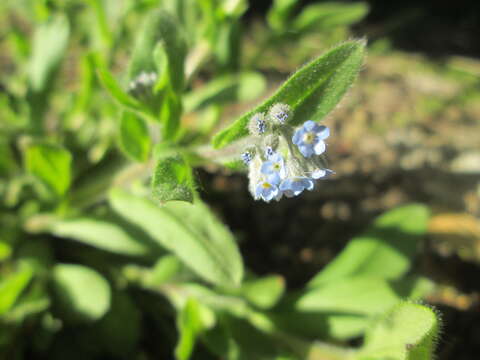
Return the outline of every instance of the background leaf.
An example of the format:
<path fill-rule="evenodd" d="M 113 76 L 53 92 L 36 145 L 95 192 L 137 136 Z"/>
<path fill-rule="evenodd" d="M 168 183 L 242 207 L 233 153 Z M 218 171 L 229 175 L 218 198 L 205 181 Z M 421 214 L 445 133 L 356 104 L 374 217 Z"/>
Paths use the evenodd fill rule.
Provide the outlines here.
<path fill-rule="evenodd" d="M 120 120 L 119 137 L 119 141 L 120 147 L 126 155 L 133 159 L 133 160 L 143 162 L 147 160 L 151 149 L 151 140 L 149 135 L 148 128 L 144 120 L 135 113 L 128 111 L 124 111 L 121 116 Z"/>
<path fill-rule="evenodd" d="M 42 91 L 47 87 L 47 83 L 50 77 L 58 66 L 65 53 L 68 43 L 70 29 L 67 17 L 62 15 L 56 15 L 47 22 L 37 27 L 34 36 L 33 43 L 32 56 L 30 61 L 28 74 L 31 87 L 33 91 L 38 92 Z"/>
<path fill-rule="evenodd" d="M 70 170 L 72 158 L 68 150 L 56 145 L 42 144 L 38 144 L 27 147 L 25 154 L 25 165 L 27 170 L 39 179 L 52 191 L 59 196 L 64 195 L 70 185 L 71 179 L 71 170 Z"/>
<path fill-rule="evenodd" d="M 365 41 L 348 41 L 336 47 L 308 64 L 292 75 L 279 89 L 275 94 L 251 111 L 242 116 L 227 128 L 215 136 L 213 140 L 214 147 L 221 148 L 236 140 L 248 135 L 247 124 L 253 114 L 266 111 L 276 103 L 284 103 L 290 105 L 295 114 L 291 122 L 292 126 L 298 124 L 308 119 L 319 121 L 335 107 L 356 78 L 362 64 L 365 51 Z"/>
<path fill-rule="evenodd" d="M 237 101 L 241 102 L 254 100 L 264 92 L 266 87 L 266 81 L 260 73 L 250 72 L 234 75 L 224 75 L 214 79 L 202 87 L 185 95 L 184 99 L 185 111 L 187 112 L 204 108 L 210 105 L 222 104 Z"/>
<path fill-rule="evenodd" d="M 328 30 L 335 27 L 349 25 L 359 21 L 368 14 L 369 8 L 368 4 L 360 2 L 356 3 L 324 2 L 317 4 L 313 4 L 305 7 L 299 15 L 294 20 L 292 26 L 296 31 L 302 32 L 313 28 L 316 30 Z"/>
<path fill-rule="evenodd" d="M 411 260 L 416 251 L 418 242 L 426 232 L 429 215 L 428 207 L 418 204 L 411 204 L 394 209 L 378 217 L 365 233 L 352 239 L 340 254 L 309 282 L 309 286 L 315 287 L 328 282 L 335 281 L 346 276 L 354 275 L 367 275 L 390 279 L 395 279 L 400 277 L 410 268 Z"/>
<path fill-rule="evenodd" d="M 99 219 L 85 217 L 69 220 L 59 220 L 54 222 L 51 226 L 50 231 L 57 236 L 72 239 L 108 251 L 119 254 L 136 256 L 146 255 L 152 250 L 136 236 L 126 231 L 125 227 L 115 223 Z"/>
<path fill-rule="evenodd" d="M 110 287 L 107 281 L 97 272 L 87 267 L 81 265 L 67 264 L 58 264 L 54 266 L 52 273 L 52 282 L 55 298 L 55 304 L 63 318 L 71 322 L 88 322 L 98 320 L 109 310 L 111 294 Z"/>
<path fill-rule="evenodd" d="M 168 70 L 170 83 L 176 92 L 183 90 L 184 78 L 184 61 L 186 53 L 186 45 L 182 29 L 174 15 L 162 10 L 151 11 L 148 17 L 136 43 L 129 70 L 129 79 L 131 80 L 142 72 L 157 71 L 153 54 L 156 46 L 159 42 L 163 42 L 165 51 L 168 58 Z"/>
<path fill-rule="evenodd" d="M 292 295 L 275 309 L 272 317 L 278 325 L 288 331 L 310 338 L 328 337 L 342 340 L 361 335 L 374 317 L 379 315 L 403 299 L 407 298 L 418 299 L 422 297 L 432 289 L 432 283 L 422 278 L 408 278 L 400 280 L 389 281 L 369 276 L 354 276 L 344 278 L 313 289 L 307 289 L 296 295 Z"/>
<path fill-rule="evenodd" d="M 32 269 L 28 267 L 24 267 L 16 272 L 6 277 L 3 277 L 0 283 L 0 316 L 3 315 L 11 309 L 22 292 L 26 288 L 30 281 L 33 275 Z"/>
<path fill-rule="evenodd" d="M 198 198 L 193 205 L 183 202 L 171 202 L 161 207 L 148 200 L 134 196 L 119 190 L 113 190 L 110 195 L 110 203 L 113 209 L 130 222 L 141 228 L 162 246 L 177 255 L 182 262 L 193 270 L 204 279 L 212 283 L 231 287 L 239 285 L 243 276 L 243 266 L 241 257 L 232 235 L 213 215 Z"/>
<path fill-rule="evenodd" d="M 245 298 L 253 304 L 263 309 L 268 309 L 274 306 L 279 301 L 285 290 L 285 284 L 284 279 L 280 276 L 273 275 L 271 276 L 266 276 L 258 279 L 247 281 L 242 286 L 241 292 Z"/>
<path fill-rule="evenodd" d="M 175 356 L 177 360 L 189 360 L 195 345 L 196 339 L 203 326 L 197 301 L 193 298 L 189 298 L 184 306 L 179 312 L 177 320 L 177 325 L 179 332 L 179 340 L 175 349 Z"/>

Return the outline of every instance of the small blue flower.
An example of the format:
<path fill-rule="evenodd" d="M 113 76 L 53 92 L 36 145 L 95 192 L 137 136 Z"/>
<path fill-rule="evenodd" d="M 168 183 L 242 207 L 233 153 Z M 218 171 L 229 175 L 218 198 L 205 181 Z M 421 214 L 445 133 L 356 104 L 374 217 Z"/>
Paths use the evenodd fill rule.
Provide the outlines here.
<path fill-rule="evenodd" d="M 272 153 L 272 155 L 268 156 L 268 160 L 263 163 L 261 167 L 261 173 L 267 175 L 273 174 L 277 174 L 280 179 L 284 179 L 286 175 L 286 171 L 283 158 L 280 154 L 276 153 Z"/>
<path fill-rule="evenodd" d="M 293 143 L 295 144 L 303 155 L 308 158 L 314 154 L 319 155 L 325 151 L 326 147 L 324 140 L 329 137 L 329 129 L 325 126 L 316 124 L 314 121 L 309 120 L 304 123 L 302 127 L 296 131 L 292 138 Z"/>
<path fill-rule="evenodd" d="M 278 185 L 280 180 L 277 174 L 271 174 L 266 177 L 256 185 L 255 192 L 255 196 L 258 200 L 260 198 L 267 202 L 271 201 L 273 199 L 279 199 L 279 195 L 281 195 Z"/>
<path fill-rule="evenodd" d="M 305 189 L 311 191 L 314 187 L 314 182 L 312 179 L 305 177 L 297 177 L 295 178 L 290 178 L 283 180 L 279 187 L 279 188 L 286 197 L 291 197 L 296 196 L 303 192 Z"/>

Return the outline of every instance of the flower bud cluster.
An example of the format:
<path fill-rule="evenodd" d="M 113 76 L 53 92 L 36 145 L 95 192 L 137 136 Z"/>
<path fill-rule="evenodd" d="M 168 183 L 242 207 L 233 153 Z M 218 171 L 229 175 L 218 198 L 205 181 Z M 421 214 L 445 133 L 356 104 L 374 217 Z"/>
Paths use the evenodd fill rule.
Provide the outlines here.
<path fill-rule="evenodd" d="M 326 168 L 322 155 L 326 149 L 325 139 L 329 137 L 329 129 L 310 120 L 306 121 L 303 125 L 295 129 L 290 125 L 293 115 L 290 107 L 285 104 L 275 104 L 270 109 L 267 114 L 261 113 L 254 114 L 251 118 L 248 127 L 249 131 L 255 143 L 240 156 L 249 169 L 249 189 L 255 200 L 263 200 L 268 202 L 274 199 L 278 201 L 284 196 L 289 197 L 297 196 L 305 190 L 313 190 L 316 181 L 333 173 L 334 172 Z"/>

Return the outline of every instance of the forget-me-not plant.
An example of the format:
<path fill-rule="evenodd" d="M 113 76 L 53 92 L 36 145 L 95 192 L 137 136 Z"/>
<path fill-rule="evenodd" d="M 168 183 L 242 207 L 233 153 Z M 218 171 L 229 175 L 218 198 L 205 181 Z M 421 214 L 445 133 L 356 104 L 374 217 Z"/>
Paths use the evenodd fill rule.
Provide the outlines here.
<path fill-rule="evenodd" d="M 249 168 L 250 192 L 256 200 L 260 199 L 268 202 L 274 199 L 278 201 L 284 196 L 289 197 L 297 196 L 305 190 L 313 190 L 316 180 L 323 178 L 334 172 L 325 167 L 324 161 L 321 156 L 326 150 L 325 140 L 329 135 L 329 129 L 310 120 L 306 121 L 301 127 L 295 129 L 289 124 L 289 120 L 294 116 L 288 104 L 274 104 L 267 113 L 256 113 L 251 118 L 248 128 L 254 142 L 253 146 L 242 154 L 242 160 Z"/>

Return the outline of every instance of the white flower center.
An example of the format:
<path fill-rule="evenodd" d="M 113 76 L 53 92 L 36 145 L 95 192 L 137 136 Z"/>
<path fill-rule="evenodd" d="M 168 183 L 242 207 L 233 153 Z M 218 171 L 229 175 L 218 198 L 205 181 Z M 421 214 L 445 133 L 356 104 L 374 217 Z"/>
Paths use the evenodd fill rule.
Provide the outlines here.
<path fill-rule="evenodd" d="M 271 184 L 267 182 L 263 182 L 262 185 L 262 186 L 264 189 L 268 189 L 271 188 Z"/>
<path fill-rule="evenodd" d="M 303 142 L 307 144 L 312 144 L 314 141 L 316 137 L 316 134 L 312 132 L 308 132 L 303 135 Z"/>

